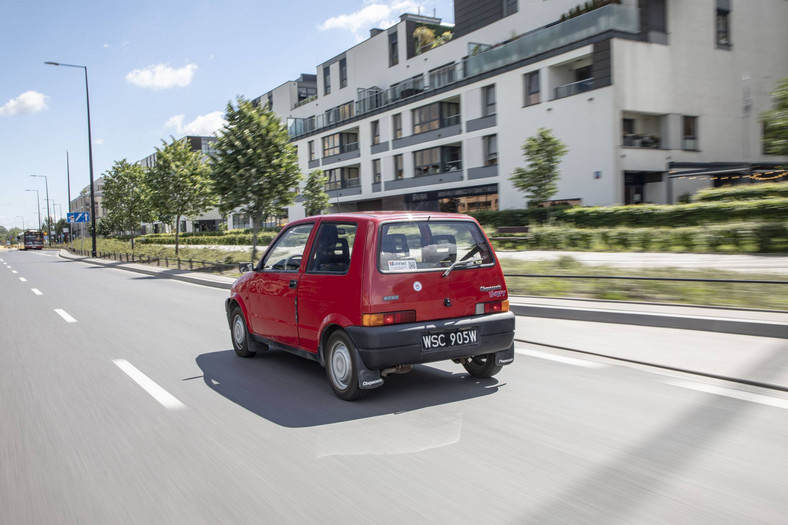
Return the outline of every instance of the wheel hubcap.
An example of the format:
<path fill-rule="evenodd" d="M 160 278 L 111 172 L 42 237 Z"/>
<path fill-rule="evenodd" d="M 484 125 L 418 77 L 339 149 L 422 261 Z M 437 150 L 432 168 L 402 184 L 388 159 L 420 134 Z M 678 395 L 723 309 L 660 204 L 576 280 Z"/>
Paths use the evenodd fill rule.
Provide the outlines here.
<path fill-rule="evenodd" d="M 242 347 L 244 342 L 245 332 L 244 324 L 240 316 L 236 316 L 233 327 L 233 333 L 234 339 L 238 347 Z"/>
<path fill-rule="evenodd" d="M 352 368 L 349 350 L 343 343 L 339 342 L 334 345 L 334 347 L 331 358 L 331 365 L 332 375 L 337 386 L 341 389 L 347 388 L 350 382 Z"/>

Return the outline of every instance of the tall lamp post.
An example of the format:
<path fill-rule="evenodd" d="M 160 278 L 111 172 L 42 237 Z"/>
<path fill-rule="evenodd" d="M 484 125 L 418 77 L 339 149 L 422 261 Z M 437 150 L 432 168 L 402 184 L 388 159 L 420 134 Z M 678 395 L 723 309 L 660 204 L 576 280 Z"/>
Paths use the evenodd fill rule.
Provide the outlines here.
<path fill-rule="evenodd" d="M 92 141 L 90 119 L 89 89 L 88 84 L 88 74 L 86 66 L 69 64 L 47 61 L 46 65 L 80 68 L 84 70 L 85 76 L 86 91 L 87 111 L 88 134 L 89 154 L 90 190 L 90 202 L 91 211 L 90 211 L 92 235 L 92 257 L 96 257 L 97 252 L 96 239 L 95 195 L 94 186 L 93 164 L 92 155 Z"/>
<path fill-rule="evenodd" d="M 49 204 L 48 189 L 48 181 L 47 176 L 41 175 L 29 175 L 33 177 L 45 178 L 46 195 L 47 209 L 47 227 L 48 229 L 47 234 L 49 241 L 49 245 L 52 246 L 52 220 L 50 212 Z"/>
<path fill-rule="evenodd" d="M 28 191 L 32 192 L 35 191 L 37 195 L 37 199 L 38 219 L 38 224 L 40 229 L 41 225 L 40 204 L 40 202 L 38 190 L 27 189 L 24 191 Z"/>

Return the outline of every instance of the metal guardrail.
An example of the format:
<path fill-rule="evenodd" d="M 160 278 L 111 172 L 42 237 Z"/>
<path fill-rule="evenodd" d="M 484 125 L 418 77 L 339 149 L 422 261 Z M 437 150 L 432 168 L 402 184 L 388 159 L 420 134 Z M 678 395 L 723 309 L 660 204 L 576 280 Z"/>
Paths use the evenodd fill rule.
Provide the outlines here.
<path fill-rule="evenodd" d="M 598 276 L 576 275 L 544 274 L 511 274 L 505 273 L 503 277 L 548 278 L 579 279 L 622 280 L 653 281 L 688 282 L 716 283 L 735 284 L 767 284 L 788 285 L 788 281 L 768 280 L 724 279 L 684 278 L 648 277 L 620 276 Z"/>

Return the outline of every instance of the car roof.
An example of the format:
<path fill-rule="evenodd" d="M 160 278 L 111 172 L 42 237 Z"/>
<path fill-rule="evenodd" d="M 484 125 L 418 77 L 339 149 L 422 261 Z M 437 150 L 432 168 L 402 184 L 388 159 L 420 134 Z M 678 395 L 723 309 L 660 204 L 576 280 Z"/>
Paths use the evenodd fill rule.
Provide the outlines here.
<path fill-rule="evenodd" d="M 343 220 L 366 221 L 377 223 L 393 220 L 469 220 L 475 220 L 471 217 L 463 214 L 440 212 L 412 211 L 371 211 L 369 212 L 360 212 L 338 213 L 308 217 L 295 222 L 299 222 L 319 219 L 323 221 L 339 221 Z"/>

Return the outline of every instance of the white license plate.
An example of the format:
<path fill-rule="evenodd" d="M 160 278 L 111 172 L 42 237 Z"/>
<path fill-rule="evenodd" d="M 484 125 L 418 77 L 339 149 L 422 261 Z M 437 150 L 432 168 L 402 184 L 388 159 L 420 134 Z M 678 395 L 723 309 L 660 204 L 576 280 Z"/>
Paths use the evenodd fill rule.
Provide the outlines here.
<path fill-rule="evenodd" d="M 428 351 L 463 346 L 474 345 L 478 344 L 478 336 L 476 327 L 471 329 L 455 330 L 439 332 L 430 334 L 426 334 L 422 336 L 422 351 Z"/>

